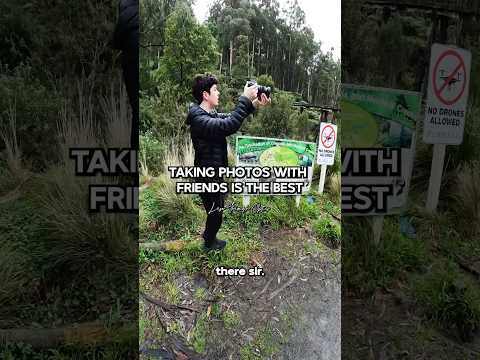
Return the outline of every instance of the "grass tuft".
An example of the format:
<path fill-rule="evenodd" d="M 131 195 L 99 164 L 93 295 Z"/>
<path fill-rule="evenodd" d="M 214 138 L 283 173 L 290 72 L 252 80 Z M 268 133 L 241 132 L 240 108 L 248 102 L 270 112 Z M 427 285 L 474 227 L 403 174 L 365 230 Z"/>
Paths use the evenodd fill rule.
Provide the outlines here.
<path fill-rule="evenodd" d="M 463 342 L 472 340 L 475 332 L 479 329 L 480 323 L 480 291 L 477 286 L 464 276 L 460 274 L 458 267 L 453 262 L 443 263 L 436 262 L 428 273 L 418 276 L 414 282 L 413 288 L 416 299 L 422 305 L 427 317 L 444 328 L 450 330 L 454 326 Z"/>

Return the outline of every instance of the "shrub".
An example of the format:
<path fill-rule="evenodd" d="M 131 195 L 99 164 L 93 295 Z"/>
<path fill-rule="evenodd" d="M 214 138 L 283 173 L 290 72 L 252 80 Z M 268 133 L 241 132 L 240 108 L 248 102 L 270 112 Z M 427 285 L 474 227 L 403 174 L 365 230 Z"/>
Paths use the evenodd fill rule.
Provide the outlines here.
<path fill-rule="evenodd" d="M 140 202 L 140 232 L 144 234 L 156 228 L 163 227 L 169 228 L 175 234 L 185 231 L 185 226 L 194 226 L 202 216 L 202 212 L 195 204 L 191 195 L 185 194 L 177 194 L 175 190 L 176 185 L 175 180 L 169 178 L 166 174 L 163 174 L 155 179 L 149 187 L 142 191 Z"/>
<path fill-rule="evenodd" d="M 479 327 L 480 323 L 480 290 L 466 278 L 461 275 L 456 265 L 452 263 L 436 263 L 427 274 L 417 277 L 414 283 L 414 293 L 418 301 L 424 308 L 426 316 L 447 329 L 451 329 L 452 325 L 455 326 L 461 339 L 465 341 L 472 340 L 473 334 Z"/>
<path fill-rule="evenodd" d="M 313 229 L 316 236 L 319 240 L 323 240 L 327 242 L 332 248 L 338 248 L 340 243 L 341 235 L 341 228 L 339 223 L 335 222 L 327 215 L 322 217 L 313 223 Z"/>
<path fill-rule="evenodd" d="M 18 301 L 19 297 L 32 290 L 30 285 L 31 281 L 31 277 L 29 273 L 30 268 L 27 263 L 27 259 L 14 249 L 14 247 L 6 242 L 0 240 L 0 282 L 2 285 L 0 288 L 0 324 L 9 318 L 8 309 Z"/>
<path fill-rule="evenodd" d="M 130 236 L 135 226 L 133 216 L 103 213 L 95 214 L 89 212 L 88 205 L 89 184 L 111 184 L 118 180 L 105 177 L 76 177 L 69 155 L 69 149 L 77 147 L 101 147 L 111 141 L 116 128 L 126 123 L 127 111 L 115 112 L 122 116 L 109 118 L 109 114 L 104 114 L 104 119 L 111 119 L 106 122 L 105 139 L 98 132 L 90 90 L 80 87 L 77 100 L 79 104 L 78 111 L 74 111 L 66 104 L 63 109 L 58 125 L 59 133 L 59 141 L 56 145 L 59 160 L 43 174 L 38 176 L 34 185 L 39 189 L 34 198 L 34 205 L 49 234 L 43 240 L 46 250 L 43 255 L 49 258 L 48 268 L 67 267 L 76 271 L 107 262 L 129 266 L 136 263 L 136 244 Z M 108 103 L 109 99 L 104 99 L 104 111 L 111 111 L 119 103 Z M 122 144 L 109 143 L 113 146 Z"/>
<path fill-rule="evenodd" d="M 480 163 L 476 162 L 470 162 L 461 167 L 457 176 L 457 185 L 454 190 L 455 192 L 454 196 L 457 201 L 458 211 L 475 229 L 474 230 L 478 229 L 480 218 L 480 185 L 479 181 L 480 175 Z"/>
<path fill-rule="evenodd" d="M 333 202 L 339 206 L 340 206 L 341 196 L 341 178 L 340 174 L 336 173 L 331 175 L 328 179 L 328 188 Z"/>
<path fill-rule="evenodd" d="M 291 94 L 283 91 L 277 91 L 272 97 L 272 101 L 271 106 L 259 109 L 258 112 L 253 119 L 249 121 L 248 126 L 244 129 L 249 135 L 258 136 L 284 138 L 290 137 L 292 134 L 292 125 L 289 119 L 293 111 L 291 107 L 293 102 L 293 98 Z"/>
<path fill-rule="evenodd" d="M 164 155 L 166 147 L 164 143 L 160 142 L 159 140 L 154 137 L 151 131 L 147 131 L 144 135 L 140 135 L 140 141 L 139 158 L 141 173 L 143 176 L 154 175 L 152 176 L 159 175 L 163 167 L 163 163 L 162 159 Z"/>
<path fill-rule="evenodd" d="M 408 239 L 400 233 L 398 222 L 394 219 L 385 219 L 381 242 L 373 244 L 371 225 L 368 219 L 348 217 L 342 220 L 342 268 L 345 275 L 342 279 L 347 287 L 362 292 L 368 293 L 378 286 L 388 286 L 393 279 L 405 270 L 421 269 L 427 258 L 425 245 L 420 239 Z"/>
<path fill-rule="evenodd" d="M 25 158 L 31 160 L 34 169 L 41 169 L 45 167 L 45 159 L 51 160 L 56 158 L 55 149 L 55 142 L 45 142 L 45 139 L 50 138 L 55 133 L 57 116 L 60 106 L 60 100 L 56 93 L 48 89 L 33 77 L 31 67 L 21 65 L 16 68 L 12 72 L 0 74 L 0 119 L 2 123 L 8 123 L 14 115 L 16 123 L 16 132 L 19 139 L 28 139 L 28 141 L 20 142 L 16 145 Z"/>

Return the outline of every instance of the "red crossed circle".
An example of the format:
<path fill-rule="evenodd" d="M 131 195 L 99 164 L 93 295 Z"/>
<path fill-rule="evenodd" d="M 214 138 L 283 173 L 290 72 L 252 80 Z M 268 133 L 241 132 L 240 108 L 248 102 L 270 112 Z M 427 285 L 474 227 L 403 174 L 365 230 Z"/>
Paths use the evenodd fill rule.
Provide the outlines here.
<path fill-rule="evenodd" d="M 459 54 L 451 49 L 444 52 L 438 59 L 434 67 L 433 74 L 433 88 L 436 96 L 443 104 L 447 105 L 451 105 L 458 101 L 463 94 L 465 90 L 466 84 L 466 78 L 462 83 L 462 88 L 458 95 L 454 98 L 450 100 L 446 99 L 442 94 L 444 90 L 447 86 L 450 81 L 459 70 L 462 69 L 465 77 L 466 75 L 466 68 L 463 60 Z M 458 59 L 459 63 L 455 69 L 449 75 L 443 84 L 437 84 L 437 75 L 438 68 L 442 60 L 448 56 L 452 56 Z"/>
<path fill-rule="evenodd" d="M 329 148 L 332 147 L 335 142 L 335 138 L 336 136 L 334 128 L 330 125 L 326 125 L 322 130 L 321 135 L 321 141 L 323 145 L 325 148 Z M 332 130 L 330 131 L 327 136 L 326 131 L 328 129 Z M 328 143 L 331 139 L 331 143 L 329 145 Z M 324 134 L 326 135 L 324 138 Z M 333 139 L 332 137 L 333 134 Z"/>

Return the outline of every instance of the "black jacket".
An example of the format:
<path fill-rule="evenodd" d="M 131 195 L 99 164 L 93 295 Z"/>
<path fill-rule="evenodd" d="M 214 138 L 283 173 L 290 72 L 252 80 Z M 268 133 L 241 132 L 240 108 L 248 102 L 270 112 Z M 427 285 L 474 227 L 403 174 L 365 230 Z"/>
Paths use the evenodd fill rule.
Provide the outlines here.
<path fill-rule="evenodd" d="M 246 117 L 255 111 L 255 109 L 251 101 L 246 96 L 241 96 L 235 109 L 229 114 L 209 113 L 203 109 L 198 105 L 191 105 L 186 122 L 190 126 L 191 136 L 195 152 L 195 159 L 194 166 L 206 166 L 217 167 L 228 166 L 227 147 L 226 137 L 233 134 L 238 131 Z"/>
<path fill-rule="evenodd" d="M 128 40 L 133 37 L 138 38 L 139 28 L 139 0 L 120 0 L 119 5 L 119 16 L 113 37 L 113 47 L 126 52 L 134 52 L 138 53 L 138 39 L 136 44 Z"/>

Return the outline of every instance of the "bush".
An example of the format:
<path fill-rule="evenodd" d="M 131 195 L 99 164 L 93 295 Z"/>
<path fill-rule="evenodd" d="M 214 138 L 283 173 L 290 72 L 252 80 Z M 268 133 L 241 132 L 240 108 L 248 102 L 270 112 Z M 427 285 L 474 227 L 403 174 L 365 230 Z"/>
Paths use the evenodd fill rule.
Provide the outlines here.
<path fill-rule="evenodd" d="M 202 212 L 195 204 L 191 195 L 185 194 L 177 194 L 175 190 L 175 181 L 169 178 L 166 174 L 163 174 L 155 179 L 149 187 L 142 191 L 140 198 L 140 237 L 147 235 L 154 229 L 162 228 L 163 231 L 168 230 L 174 235 L 178 234 L 185 231 L 185 227 L 191 227 L 198 223 L 198 220 L 202 218 Z"/>
<path fill-rule="evenodd" d="M 342 268 L 345 275 L 342 279 L 347 287 L 365 293 L 369 293 L 378 286 L 388 286 L 395 277 L 405 270 L 420 270 L 427 259 L 425 244 L 420 239 L 408 239 L 401 234 L 397 220 L 385 218 L 382 238 L 378 244 L 373 244 L 370 219 L 349 217 L 342 220 Z"/>
<path fill-rule="evenodd" d="M 460 274 L 458 267 L 452 263 L 436 263 L 428 273 L 422 276 L 417 277 L 414 283 L 414 293 L 418 301 L 424 308 L 426 316 L 448 330 L 455 326 L 461 339 L 465 341 L 472 340 L 474 332 L 479 329 L 480 321 L 480 290 L 466 278 Z"/>
<path fill-rule="evenodd" d="M 272 101 L 271 106 L 259 109 L 256 115 L 249 121 L 248 126 L 244 129 L 246 133 L 253 136 L 257 136 L 281 138 L 290 138 L 293 132 L 293 127 L 289 119 L 293 111 L 291 107 L 294 100 L 291 94 L 283 91 L 277 91 L 272 97 Z"/>
<path fill-rule="evenodd" d="M 263 75 L 259 75 L 256 80 L 258 84 L 264 86 L 271 87 L 272 91 L 274 91 L 275 87 L 275 85 L 271 75 L 265 74 L 261 74 Z"/>
<path fill-rule="evenodd" d="M 329 193 L 331 196 L 332 201 L 339 206 L 341 205 L 341 177 L 339 173 L 335 173 L 328 177 L 328 185 Z"/>
<path fill-rule="evenodd" d="M 178 86 L 168 83 L 163 83 L 163 88 L 158 95 L 150 96 L 142 96 L 140 99 L 140 131 L 143 135 L 149 131 L 157 137 L 178 137 L 186 132 L 186 119 L 188 108 L 187 104 L 178 104 L 175 98 L 175 92 Z"/>
<path fill-rule="evenodd" d="M 3 124 L 7 124 L 12 116 L 15 116 L 17 137 L 19 139 L 29 139 L 18 144 L 21 152 L 25 158 L 31 160 L 34 169 L 42 169 L 46 166 L 45 159 L 56 160 L 55 141 L 46 142 L 45 139 L 52 139 L 52 134 L 56 134 L 56 122 L 58 118 L 58 113 L 60 109 L 60 99 L 55 92 L 48 89 L 33 77 L 31 68 L 23 65 L 16 68 L 9 73 L 0 74 L 0 119 Z M 0 149 L 4 146 L 0 142 Z"/>
<path fill-rule="evenodd" d="M 146 175 L 150 174 L 155 176 L 160 174 L 162 170 L 163 163 L 162 158 L 166 149 L 165 143 L 164 144 L 154 137 L 151 131 L 147 131 L 144 135 L 140 135 L 140 145 L 139 158 L 141 171 L 142 175 Z"/>
<path fill-rule="evenodd" d="M 257 196 L 252 196 L 249 207 L 264 207 L 266 211 L 262 212 L 248 211 L 243 212 L 239 211 L 227 211 L 225 214 L 225 224 L 232 228 L 238 228 L 239 225 L 246 229 L 257 231 L 259 227 L 264 225 L 272 227 L 274 229 L 279 229 L 283 227 L 294 228 L 303 226 L 309 219 L 318 218 L 319 210 L 318 204 L 309 204 L 303 195 L 298 209 L 296 206 L 294 196 L 270 195 L 259 195 Z M 242 207 L 242 196 L 230 196 L 227 201 L 234 203 L 235 207 Z"/>
<path fill-rule="evenodd" d="M 341 236 L 341 228 L 339 223 L 333 221 L 329 217 L 329 215 L 325 215 L 313 223 L 313 229 L 317 239 L 325 241 L 333 248 L 338 248 L 340 244 Z"/>
<path fill-rule="evenodd" d="M 0 281 L 2 285 L 0 288 L 0 322 L 2 325 L 9 316 L 8 311 L 10 306 L 12 306 L 18 302 L 19 297 L 33 290 L 31 286 L 30 286 L 32 278 L 29 271 L 30 267 L 27 262 L 27 259 L 9 243 L 2 241 L 0 244 Z"/>
<path fill-rule="evenodd" d="M 457 185 L 454 189 L 454 196 L 457 201 L 458 211 L 462 216 L 473 228 L 472 230 L 478 230 L 480 219 L 480 185 L 479 181 L 480 177 L 480 162 L 470 162 L 461 167 L 457 175 Z"/>

